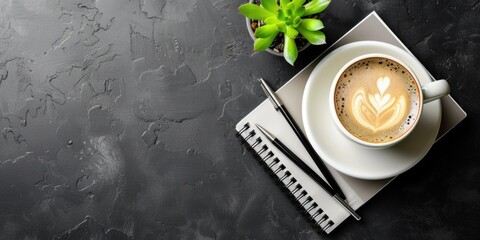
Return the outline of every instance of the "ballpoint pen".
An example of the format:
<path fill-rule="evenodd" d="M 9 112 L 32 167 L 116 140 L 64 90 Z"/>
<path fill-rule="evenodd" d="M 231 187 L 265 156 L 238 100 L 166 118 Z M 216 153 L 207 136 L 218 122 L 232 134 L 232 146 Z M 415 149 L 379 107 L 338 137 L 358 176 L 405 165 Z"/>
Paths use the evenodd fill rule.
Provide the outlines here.
<path fill-rule="evenodd" d="M 357 220 L 360 220 L 361 218 L 336 192 L 317 174 L 297 156 L 278 139 L 261 126 L 257 124 L 255 124 L 258 129 L 266 136 L 269 141 L 283 153 L 295 164 L 301 169 L 316 182 L 331 196 L 341 205 L 345 208 L 345 210 Z"/>
<path fill-rule="evenodd" d="M 264 79 L 260 78 L 259 80 L 262 88 L 274 107 L 276 111 L 280 111 L 305 148 L 327 181 L 334 190 L 338 195 L 341 199 L 346 199 L 340 187 L 337 183 L 324 163 L 313 148 L 312 146 L 291 116 L 281 101 L 276 95 L 275 93 L 266 82 Z"/>

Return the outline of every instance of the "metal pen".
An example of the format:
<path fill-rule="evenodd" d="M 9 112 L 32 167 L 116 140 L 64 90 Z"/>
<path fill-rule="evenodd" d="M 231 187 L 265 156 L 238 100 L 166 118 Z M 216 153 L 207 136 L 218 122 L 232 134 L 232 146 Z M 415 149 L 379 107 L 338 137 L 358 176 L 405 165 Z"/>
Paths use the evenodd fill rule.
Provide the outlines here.
<path fill-rule="evenodd" d="M 313 148 L 308 140 L 300 129 L 287 110 L 280 99 L 278 98 L 276 94 L 270 87 L 262 77 L 259 80 L 262 88 L 274 107 L 277 112 L 278 110 L 282 114 L 305 148 L 327 181 L 330 185 L 335 191 L 340 198 L 346 199 L 345 195 L 324 163 Z"/>

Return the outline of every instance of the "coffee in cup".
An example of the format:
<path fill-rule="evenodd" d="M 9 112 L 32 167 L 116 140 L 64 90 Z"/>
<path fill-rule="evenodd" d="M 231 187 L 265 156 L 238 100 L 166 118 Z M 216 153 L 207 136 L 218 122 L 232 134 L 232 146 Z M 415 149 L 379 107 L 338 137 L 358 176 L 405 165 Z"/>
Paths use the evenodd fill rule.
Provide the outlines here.
<path fill-rule="evenodd" d="M 386 147 L 399 141 L 411 132 L 420 117 L 424 101 L 423 96 L 423 91 L 428 91 L 421 87 L 414 73 L 404 64 L 390 56 L 378 54 L 369 54 L 350 61 L 337 75 L 331 90 L 330 102 L 335 122 L 346 135 L 355 141 L 370 147 Z M 425 95 L 439 97 L 448 94 L 449 88 L 447 82 L 443 80 L 439 83 L 432 82 L 438 86 L 431 89 Z"/>

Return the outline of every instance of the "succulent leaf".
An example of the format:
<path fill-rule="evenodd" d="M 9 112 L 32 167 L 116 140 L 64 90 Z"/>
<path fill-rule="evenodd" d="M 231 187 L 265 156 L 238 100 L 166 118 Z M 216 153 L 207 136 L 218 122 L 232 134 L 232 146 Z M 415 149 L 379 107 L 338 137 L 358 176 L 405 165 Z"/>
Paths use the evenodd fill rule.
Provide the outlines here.
<path fill-rule="evenodd" d="M 285 43 L 284 48 L 284 57 L 285 59 L 289 64 L 293 66 L 298 56 L 298 50 L 294 39 L 289 37 L 290 36 L 285 35 L 284 39 Z"/>
<path fill-rule="evenodd" d="M 287 9 L 291 10 L 292 12 L 296 9 L 296 5 L 292 2 L 291 2 L 287 4 Z"/>
<path fill-rule="evenodd" d="M 294 21 L 293 19 L 292 27 L 297 28 L 300 24 L 302 21 L 301 17 L 297 16 L 298 17 L 295 17 Z"/>
<path fill-rule="evenodd" d="M 307 19 L 302 19 L 301 26 L 306 29 L 312 31 L 316 31 L 320 30 L 324 28 L 323 22 L 321 20 L 317 19 L 305 18 Z"/>
<path fill-rule="evenodd" d="M 280 22 L 276 24 L 277 27 L 280 32 L 285 32 L 287 31 L 286 28 L 287 25 L 283 22 Z"/>
<path fill-rule="evenodd" d="M 316 45 L 321 45 L 326 43 L 325 39 L 325 35 L 323 32 L 319 31 L 311 31 L 306 29 L 300 25 L 297 29 L 303 37 L 305 37 L 311 44 Z"/>
<path fill-rule="evenodd" d="M 272 43 L 276 36 L 277 36 L 278 32 L 276 34 L 272 34 L 272 35 L 266 38 L 257 38 L 254 43 L 254 51 L 262 51 L 268 48 Z"/>
<path fill-rule="evenodd" d="M 307 1 L 305 0 L 293 0 L 294 5 L 295 3 L 296 8 L 301 8 L 299 7 L 303 6 L 303 4 Z"/>
<path fill-rule="evenodd" d="M 270 37 L 273 33 L 273 35 L 277 35 L 278 33 L 278 27 L 275 25 L 274 24 L 270 25 L 267 24 L 256 29 L 254 35 L 259 38 L 265 38 Z"/>
<path fill-rule="evenodd" d="M 322 12 L 330 3 L 332 1 L 328 0 L 312 0 L 312 1 L 306 4 L 305 5 L 305 11 L 304 16 L 306 16 Z"/>
<path fill-rule="evenodd" d="M 295 15 L 293 16 L 297 16 L 301 17 L 304 16 L 305 10 L 305 8 L 303 7 L 299 7 L 301 8 L 297 8 L 293 14 Z"/>
<path fill-rule="evenodd" d="M 294 39 L 298 36 L 299 32 L 293 27 L 290 26 L 286 26 L 286 30 L 285 34 L 289 37 L 293 39 Z"/>
<path fill-rule="evenodd" d="M 288 4 L 289 2 L 290 4 L 291 0 L 280 0 L 280 6 L 282 9 L 286 9 Z"/>
<path fill-rule="evenodd" d="M 281 22 L 283 21 L 277 20 L 279 19 L 275 16 L 272 16 L 267 18 L 263 21 L 267 24 L 276 24 Z"/>
<path fill-rule="evenodd" d="M 274 14 L 261 7 L 255 4 L 251 3 L 246 3 L 248 4 L 244 4 L 239 7 L 239 11 L 246 17 L 250 19 L 257 20 L 263 20 L 273 15 Z"/>
<path fill-rule="evenodd" d="M 286 17 L 287 15 L 290 19 L 293 14 L 293 11 L 290 9 L 286 9 L 285 14 L 286 12 Z"/>
<path fill-rule="evenodd" d="M 284 11 L 282 10 L 281 12 L 280 10 L 277 16 L 278 19 L 282 21 L 285 21 L 286 17 Z"/>
<path fill-rule="evenodd" d="M 275 14 L 277 13 L 280 7 L 278 5 L 276 0 L 260 0 L 261 5 L 267 10 Z"/>

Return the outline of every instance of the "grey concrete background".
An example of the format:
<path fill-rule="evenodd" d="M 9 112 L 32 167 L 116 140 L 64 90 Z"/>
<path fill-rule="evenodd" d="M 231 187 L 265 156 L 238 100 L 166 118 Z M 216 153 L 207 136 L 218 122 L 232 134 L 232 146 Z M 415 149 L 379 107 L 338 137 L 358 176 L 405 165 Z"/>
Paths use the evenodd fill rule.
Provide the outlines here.
<path fill-rule="evenodd" d="M 319 235 L 303 217 L 234 136 L 234 125 L 265 98 L 255 79 L 263 76 L 277 89 L 328 46 L 312 47 L 302 53 L 295 67 L 290 67 L 283 59 L 264 53 L 252 53 L 252 44 L 237 8 L 244 0 L 0 0 L 0 239 L 303 239 L 476 239 L 480 234 L 480 153 L 480 107 L 479 103 L 480 47 L 480 0 L 333 1 L 323 16 L 328 43 L 332 43 L 374 9 L 399 37 L 437 78 L 447 78 L 452 88 L 452 95 L 469 114 L 468 118 L 436 145 L 419 165 L 402 175 L 360 210 L 363 221 L 347 220 L 330 235 Z"/>

